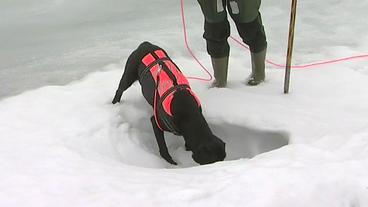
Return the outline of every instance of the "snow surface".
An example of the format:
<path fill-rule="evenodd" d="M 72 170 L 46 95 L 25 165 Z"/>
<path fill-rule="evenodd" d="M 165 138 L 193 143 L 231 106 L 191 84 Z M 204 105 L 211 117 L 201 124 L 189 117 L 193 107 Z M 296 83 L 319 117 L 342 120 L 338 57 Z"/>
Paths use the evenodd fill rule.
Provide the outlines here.
<path fill-rule="evenodd" d="M 110 104 L 123 70 L 125 59 L 142 41 L 148 40 L 165 48 L 184 73 L 190 76 L 206 77 L 204 73 L 185 50 L 182 33 L 179 1 L 159 0 L 152 2 L 128 0 L 121 1 L 115 0 L 39 0 L 35 1 L 13 0 L 1 0 L 0 5 L 0 99 L 0 206 L 216 206 L 283 207 L 287 206 L 310 207 L 368 207 L 368 68 L 365 60 L 323 66 L 292 71 L 290 95 L 282 94 L 284 71 L 267 64 L 267 81 L 258 87 L 246 87 L 244 81 L 249 73 L 249 53 L 232 40 L 229 79 L 229 87 L 224 89 L 208 89 L 209 83 L 192 80 L 191 85 L 201 99 L 205 116 L 214 132 L 225 140 L 228 154 L 226 161 L 200 167 L 192 161 L 190 153 L 185 151 L 182 138 L 167 134 L 168 149 L 179 166 L 169 165 L 160 157 L 149 121 L 152 111 L 141 95 L 139 84 L 135 84 L 124 94 L 122 104 Z M 299 1 L 293 63 L 297 65 L 365 53 L 368 46 L 366 22 L 368 1 L 338 0 L 327 0 L 321 2 Z M 290 2 L 264 0 L 261 9 L 268 38 L 268 58 L 282 64 L 285 60 Z M 210 69 L 210 63 L 202 36 L 203 18 L 196 1 L 185 1 L 185 6 L 189 43 L 199 59 Z M 238 37 L 232 25 L 233 36 Z"/>

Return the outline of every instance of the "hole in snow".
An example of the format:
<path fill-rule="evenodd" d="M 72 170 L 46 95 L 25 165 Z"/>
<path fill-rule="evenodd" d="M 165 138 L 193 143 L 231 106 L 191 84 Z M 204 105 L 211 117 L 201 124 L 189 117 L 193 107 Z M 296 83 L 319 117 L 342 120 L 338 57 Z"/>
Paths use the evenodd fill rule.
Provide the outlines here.
<path fill-rule="evenodd" d="M 149 114 L 148 110 L 142 110 L 141 113 L 132 115 L 131 111 L 136 105 L 125 104 L 124 109 L 121 114 L 124 119 L 120 127 L 120 132 L 116 134 L 116 149 L 119 155 L 118 159 L 126 164 L 151 168 L 181 168 L 199 165 L 193 161 L 191 152 L 185 150 L 183 137 L 174 135 L 170 133 L 165 132 L 165 139 L 170 153 L 173 158 L 180 165 L 176 166 L 168 164 L 159 154 L 157 145 L 149 119 Z M 211 130 L 226 143 L 226 150 L 227 156 L 224 160 L 235 160 L 243 158 L 251 158 L 262 153 L 277 149 L 288 144 L 289 140 L 288 134 L 282 131 L 268 131 L 253 129 L 248 127 L 226 123 L 213 123 L 209 123 Z"/>
<path fill-rule="evenodd" d="M 242 159 L 243 158 L 251 158 L 259 154 L 271 151 L 287 145 L 289 142 L 289 137 L 287 133 L 282 131 L 262 130 L 254 129 L 244 126 L 236 125 L 224 122 L 225 123 L 213 123 L 209 122 L 210 127 L 214 134 L 223 140 L 226 144 L 226 151 L 227 155 L 225 161 Z M 183 138 L 181 137 L 166 133 L 166 140 L 170 153 L 174 159 L 179 163 L 179 167 L 189 167 L 198 165 L 191 159 L 191 152 L 185 151 Z"/>
<path fill-rule="evenodd" d="M 289 143 L 289 138 L 287 133 L 280 131 L 262 130 L 252 129 L 244 126 L 234 125 L 227 123 L 210 123 L 210 126 L 214 134 L 215 134 L 226 142 L 227 156 L 225 160 L 234 160 L 242 158 L 251 158 L 259 154 L 274 150 L 284 146 Z"/>

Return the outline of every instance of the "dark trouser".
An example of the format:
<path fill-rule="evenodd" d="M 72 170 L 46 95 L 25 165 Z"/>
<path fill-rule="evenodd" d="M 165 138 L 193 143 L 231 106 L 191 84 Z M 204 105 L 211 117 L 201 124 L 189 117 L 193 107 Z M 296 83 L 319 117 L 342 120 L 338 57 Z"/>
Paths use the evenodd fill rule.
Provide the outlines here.
<path fill-rule="evenodd" d="M 259 10 L 261 0 L 198 0 L 205 18 L 204 29 L 204 33 L 203 37 L 206 39 L 208 52 L 212 58 L 220 58 L 228 56 L 230 48 L 227 40 L 230 34 L 230 26 L 227 17 L 227 9 L 231 17 L 235 22 L 238 32 L 244 43 L 245 43 L 250 47 L 251 52 L 256 53 L 264 50 L 267 46 L 266 37 Z"/>

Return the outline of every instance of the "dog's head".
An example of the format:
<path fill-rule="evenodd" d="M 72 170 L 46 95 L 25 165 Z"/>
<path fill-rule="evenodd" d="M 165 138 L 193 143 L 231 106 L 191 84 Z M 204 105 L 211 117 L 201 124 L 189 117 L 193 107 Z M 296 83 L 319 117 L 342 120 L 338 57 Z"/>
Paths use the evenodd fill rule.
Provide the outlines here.
<path fill-rule="evenodd" d="M 208 164 L 213 163 L 219 161 L 223 161 L 226 156 L 225 147 L 225 143 L 215 135 L 211 135 L 210 141 L 203 143 L 201 143 L 194 151 L 193 149 L 193 153 L 192 157 L 194 161 L 202 165 L 204 164 Z"/>

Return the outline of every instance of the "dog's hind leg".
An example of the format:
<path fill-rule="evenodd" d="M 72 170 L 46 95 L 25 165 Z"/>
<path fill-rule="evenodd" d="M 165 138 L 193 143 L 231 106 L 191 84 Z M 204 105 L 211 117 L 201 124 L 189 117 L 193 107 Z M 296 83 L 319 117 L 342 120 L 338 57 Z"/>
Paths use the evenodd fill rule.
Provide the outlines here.
<path fill-rule="evenodd" d="M 154 117 L 153 115 L 151 118 L 151 121 L 154 132 L 159 149 L 160 155 L 168 162 L 174 165 L 178 165 L 177 164 L 172 158 L 168 151 L 166 143 L 164 137 L 164 132 L 158 127 Z"/>
<path fill-rule="evenodd" d="M 137 68 L 139 63 L 138 60 L 138 53 L 136 49 L 129 57 L 126 63 L 124 72 L 120 81 L 119 85 L 112 102 L 114 104 L 120 101 L 121 99 L 121 97 L 124 91 L 130 87 L 137 79 L 138 81 L 138 70 Z"/>

